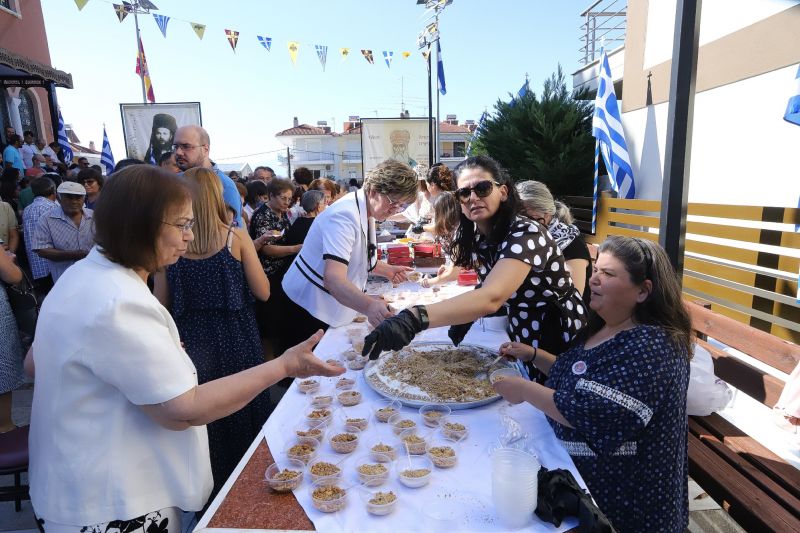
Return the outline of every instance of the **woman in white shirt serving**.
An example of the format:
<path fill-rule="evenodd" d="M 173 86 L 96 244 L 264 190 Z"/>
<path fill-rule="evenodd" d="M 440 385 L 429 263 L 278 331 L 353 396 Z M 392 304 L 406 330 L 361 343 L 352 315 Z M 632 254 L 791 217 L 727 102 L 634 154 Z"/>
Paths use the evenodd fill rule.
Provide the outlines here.
<path fill-rule="evenodd" d="M 213 486 L 205 424 L 236 412 L 271 385 L 288 376 L 337 375 L 344 370 L 319 361 L 310 350 L 321 339 L 322 331 L 274 360 L 198 386 L 197 371 L 181 345 L 177 327 L 167 311 L 149 291 L 146 281 L 149 274 L 176 262 L 192 240 L 193 212 L 189 189 L 182 179 L 155 166 L 137 164 L 117 173 L 105 188 L 94 212 L 97 246 L 82 260 L 71 267 L 48 296 L 42 308 L 33 346 L 25 366 L 33 374 L 34 356 L 37 368 L 29 437 L 31 502 L 45 532 L 53 533 L 107 530 L 181 532 L 181 511 L 201 511 Z"/>
<path fill-rule="evenodd" d="M 349 193 L 326 209 L 313 223 L 301 251 L 294 260 L 283 280 L 283 287 L 288 298 L 287 309 L 279 316 L 286 345 L 291 345 L 296 339 L 307 338 L 307 332 L 348 324 L 359 312 L 365 315 L 374 327 L 393 314 L 383 300 L 371 297 L 363 292 L 369 273 L 398 282 L 406 281 L 407 267 L 389 265 L 378 259 L 375 237 L 375 220 L 384 220 L 405 209 L 414 200 L 417 190 L 417 175 L 408 165 L 388 159 L 367 173 L 362 189 Z"/>

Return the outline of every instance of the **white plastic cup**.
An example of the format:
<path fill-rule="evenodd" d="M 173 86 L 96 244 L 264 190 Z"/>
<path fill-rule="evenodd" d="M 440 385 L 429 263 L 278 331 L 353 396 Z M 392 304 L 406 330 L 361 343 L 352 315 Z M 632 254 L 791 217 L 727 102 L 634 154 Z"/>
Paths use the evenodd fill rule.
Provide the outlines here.
<path fill-rule="evenodd" d="M 502 448 L 495 451 L 492 457 L 492 493 L 493 501 L 498 516 L 505 526 L 511 529 L 516 529 L 527 525 L 531 519 L 536 506 L 538 493 L 538 471 L 540 466 L 536 457 L 520 450 Z"/>

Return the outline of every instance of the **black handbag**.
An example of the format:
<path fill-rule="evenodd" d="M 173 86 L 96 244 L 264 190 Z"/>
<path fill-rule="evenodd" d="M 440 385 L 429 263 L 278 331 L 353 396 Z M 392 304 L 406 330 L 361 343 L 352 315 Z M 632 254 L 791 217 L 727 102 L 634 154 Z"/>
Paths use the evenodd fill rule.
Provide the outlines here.
<path fill-rule="evenodd" d="M 35 331 L 41 305 L 34 291 L 34 287 L 27 275 L 23 271 L 23 279 L 19 282 L 15 284 L 4 283 L 9 303 L 15 318 L 20 335 L 23 347 L 26 350 L 31 345 Z"/>

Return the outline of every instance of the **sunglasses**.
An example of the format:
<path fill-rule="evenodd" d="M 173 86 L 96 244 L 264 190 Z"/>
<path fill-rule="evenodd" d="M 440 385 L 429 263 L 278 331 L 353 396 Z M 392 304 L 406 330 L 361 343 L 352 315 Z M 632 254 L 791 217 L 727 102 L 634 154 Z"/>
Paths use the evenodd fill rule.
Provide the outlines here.
<path fill-rule="evenodd" d="M 462 203 L 466 203 L 470 199 L 473 190 L 478 198 L 485 198 L 491 193 L 495 185 L 500 186 L 498 182 L 490 180 L 484 180 L 471 187 L 460 188 L 455 191 L 457 197 Z"/>

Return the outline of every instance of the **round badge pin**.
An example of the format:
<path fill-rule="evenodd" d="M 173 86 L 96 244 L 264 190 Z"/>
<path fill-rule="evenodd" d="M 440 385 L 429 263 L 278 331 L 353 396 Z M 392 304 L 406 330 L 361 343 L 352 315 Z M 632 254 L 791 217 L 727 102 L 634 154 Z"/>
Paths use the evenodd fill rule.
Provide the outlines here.
<path fill-rule="evenodd" d="M 572 370 L 573 374 L 577 375 L 581 375 L 585 373 L 587 369 L 587 364 L 583 361 L 576 361 L 572 366 Z"/>

